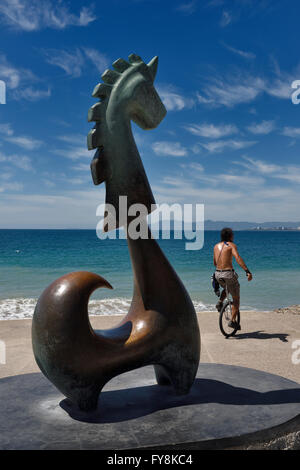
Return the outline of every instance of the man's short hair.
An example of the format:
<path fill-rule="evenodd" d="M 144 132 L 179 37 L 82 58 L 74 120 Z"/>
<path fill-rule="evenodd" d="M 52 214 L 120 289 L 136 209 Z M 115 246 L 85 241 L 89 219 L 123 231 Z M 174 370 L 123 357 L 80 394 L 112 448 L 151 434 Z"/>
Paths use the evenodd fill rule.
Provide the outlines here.
<path fill-rule="evenodd" d="M 221 230 L 221 241 L 225 241 L 226 242 L 230 241 L 233 235 L 233 230 L 231 228 L 227 227 L 226 227 Z"/>

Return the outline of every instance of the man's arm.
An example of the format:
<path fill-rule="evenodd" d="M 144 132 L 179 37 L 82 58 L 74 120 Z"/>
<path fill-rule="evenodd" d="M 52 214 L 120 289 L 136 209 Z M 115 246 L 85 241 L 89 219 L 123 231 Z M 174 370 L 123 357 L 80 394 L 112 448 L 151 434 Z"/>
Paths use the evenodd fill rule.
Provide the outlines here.
<path fill-rule="evenodd" d="M 213 258 L 213 262 L 216 267 L 217 264 L 215 254 L 215 248 L 214 246 Z"/>
<path fill-rule="evenodd" d="M 245 271 L 247 275 L 249 282 L 252 278 L 252 275 L 248 269 L 244 261 L 240 255 L 239 255 L 237 247 L 234 243 L 231 242 L 232 252 L 232 253 L 235 258 L 237 262 Z"/>

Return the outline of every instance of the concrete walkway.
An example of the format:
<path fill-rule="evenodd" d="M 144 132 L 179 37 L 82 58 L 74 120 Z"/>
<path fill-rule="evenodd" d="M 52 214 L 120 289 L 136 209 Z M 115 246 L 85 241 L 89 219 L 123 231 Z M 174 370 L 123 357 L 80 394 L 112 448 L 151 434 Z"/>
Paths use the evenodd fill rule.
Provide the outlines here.
<path fill-rule="evenodd" d="M 218 312 L 202 312 L 198 314 L 202 341 L 201 362 L 231 364 L 257 369 L 280 375 L 300 383 L 300 364 L 293 364 L 292 355 L 300 361 L 300 316 L 288 313 L 260 312 L 241 312 L 241 322 L 242 330 L 233 338 L 225 339 L 218 328 Z M 32 353 L 31 340 L 31 320 L 0 321 L 0 341 L 4 341 L 6 346 L 6 364 L 0 364 L 0 378 L 4 377 L 33 372 L 39 372 Z M 93 327 L 101 329 L 112 327 L 120 321 L 121 316 L 113 316 L 90 317 Z M 295 340 L 299 341 L 297 349 L 293 349 L 292 345 Z"/>

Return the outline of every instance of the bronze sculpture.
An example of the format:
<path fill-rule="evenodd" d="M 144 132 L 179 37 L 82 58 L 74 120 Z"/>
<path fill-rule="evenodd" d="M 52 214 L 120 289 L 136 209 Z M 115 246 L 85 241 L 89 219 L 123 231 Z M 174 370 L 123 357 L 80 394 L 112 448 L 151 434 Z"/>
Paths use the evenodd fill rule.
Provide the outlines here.
<path fill-rule="evenodd" d="M 127 238 L 134 276 L 134 290 L 132 302 L 128 313 L 117 327 L 109 330 L 93 331 L 89 321 L 87 306 L 91 292 L 100 287 L 111 288 L 110 284 L 97 274 L 86 272 L 76 272 L 68 274 L 53 282 L 42 294 L 38 301 L 34 314 L 32 328 L 33 351 L 37 362 L 42 372 L 62 393 L 83 410 L 96 409 L 99 395 L 104 385 L 112 378 L 127 371 L 153 363 L 158 385 L 173 385 L 176 394 L 186 394 L 192 385 L 198 368 L 200 351 L 200 337 L 197 319 L 193 304 L 185 288 L 148 229 L 148 238 L 132 239 L 128 234 Z M 143 203 L 149 213 L 153 208 L 154 198 L 132 134 L 130 121 L 132 120 L 145 130 L 155 128 L 165 116 L 166 111 L 153 85 L 157 67 L 157 56 L 147 66 L 138 55 L 132 54 L 127 61 L 119 58 L 113 65 L 115 70 L 106 70 L 102 76 L 104 82 L 96 86 L 92 96 L 102 99 L 89 110 L 88 119 L 97 123 L 88 136 L 88 149 L 97 148 L 91 167 L 94 184 L 99 184 L 105 180 L 107 211 L 109 217 L 109 204 L 116 209 L 117 216 L 115 227 L 120 227 L 125 223 L 119 210 L 119 195 L 126 195 L 128 207 L 136 203 Z"/>

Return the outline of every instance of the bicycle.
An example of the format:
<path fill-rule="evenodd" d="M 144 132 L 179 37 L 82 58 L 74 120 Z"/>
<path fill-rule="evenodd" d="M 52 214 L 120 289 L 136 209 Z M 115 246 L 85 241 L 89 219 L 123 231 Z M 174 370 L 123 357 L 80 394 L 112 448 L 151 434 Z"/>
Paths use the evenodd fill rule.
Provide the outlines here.
<path fill-rule="evenodd" d="M 232 306 L 233 302 L 231 297 L 226 286 L 225 288 L 226 294 L 226 296 L 223 302 L 223 305 L 219 313 L 219 326 L 221 331 L 223 335 L 227 338 L 234 336 L 238 330 L 238 326 L 236 328 L 232 328 L 228 326 L 228 322 L 230 322 L 232 318 Z M 238 312 L 235 320 L 237 324 L 238 325 L 240 324 L 240 312 Z"/>

